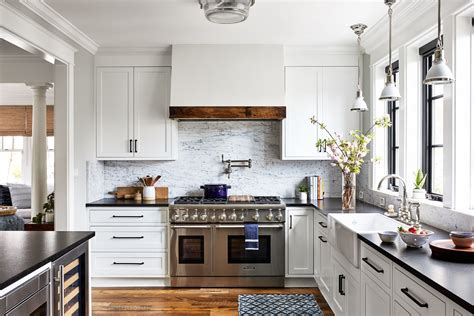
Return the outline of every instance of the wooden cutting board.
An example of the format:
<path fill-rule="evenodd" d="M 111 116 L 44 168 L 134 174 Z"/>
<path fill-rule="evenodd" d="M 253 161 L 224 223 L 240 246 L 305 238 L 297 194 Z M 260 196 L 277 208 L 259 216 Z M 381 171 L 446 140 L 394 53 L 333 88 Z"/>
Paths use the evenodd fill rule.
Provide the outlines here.
<path fill-rule="evenodd" d="M 117 187 L 114 194 L 117 199 L 125 199 L 126 196 L 130 196 L 130 200 L 131 198 L 132 200 L 134 195 L 138 190 L 141 194 L 143 190 L 143 187 Z M 155 187 L 156 197 L 157 200 L 166 199 L 168 199 L 168 187 Z"/>
<path fill-rule="evenodd" d="M 444 240 L 437 240 L 430 242 L 430 247 L 432 251 L 432 257 L 442 260 L 459 262 L 468 263 L 474 263 L 474 247 L 468 248 L 457 248 L 454 244 L 451 239 L 446 239 Z"/>

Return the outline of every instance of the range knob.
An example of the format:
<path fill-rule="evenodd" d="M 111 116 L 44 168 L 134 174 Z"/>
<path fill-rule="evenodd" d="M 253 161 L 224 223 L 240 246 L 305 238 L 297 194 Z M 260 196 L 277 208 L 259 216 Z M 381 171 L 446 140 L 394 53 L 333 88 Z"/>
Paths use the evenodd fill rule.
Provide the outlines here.
<path fill-rule="evenodd" d="M 258 209 L 254 211 L 256 212 L 255 213 L 252 217 L 252 218 L 254 221 L 258 221 L 260 216 L 259 217 L 259 213 Z"/>
<path fill-rule="evenodd" d="M 274 216 L 271 209 L 270 208 L 269 212 L 266 217 L 268 221 L 272 221 L 274 218 Z"/>
<path fill-rule="evenodd" d="M 189 217 L 188 210 L 185 210 L 185 212 L 182 216 L 183 220 L 186 221 L 190 218 Z"/>
<path fill-rule="evenodd" d="M 240 214 L 239 219 L 240 221 L 244 221 L 245 219 L 245 211 L 242 211 Z"/>
<path fill-rule="evenodd" d="M 224 210 L 220 216 L 219 217 L 220 222 L 221 221 L 225 221 L 226 219 L 226 215 Z"/>
<path fill-rule="evenodd" d="M 195 212 L 191 217 L 191 220 L 195 221 L 198 220 L 198 212 L 196 209 Z"/>
<path fill-rule="evenodd" d="M 237 217 L 235 210 L 233 210 L 232 214 L 229 215 L 229 220 L 234 221 L 238 218 Z"/>
<path fill-rule="evenodd" d="M 174 221 L 178 221 L 180 217 L 179 213 L 176 211 L 172 216 L 172 220 Z"/>
<path fill-rule="evenodd" d="M 281 222 L 283 220 L 283 216 L 280 208 L 278 211 L 278 214 L 276 216 L 276 220 Z"/>
<path fill-rule="evenodd" d="M 210 218 L 210 220 L 214 222 L 216 219 L 215 210 L 214 210 L 211 215 Z"/>
<path fill-rule="evenodd" d="M 205 208 L 204 211 L 200 216 L 201 221 L 206 221 L 208 216 L 207 214 L 207 210 Z"/>

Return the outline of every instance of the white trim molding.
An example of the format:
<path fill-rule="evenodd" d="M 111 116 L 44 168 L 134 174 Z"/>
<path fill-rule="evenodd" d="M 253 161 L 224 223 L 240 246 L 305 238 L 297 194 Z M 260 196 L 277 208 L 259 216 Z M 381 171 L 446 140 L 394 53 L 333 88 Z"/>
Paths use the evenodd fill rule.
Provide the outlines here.
<path fill-rule="evenodd" d="M 43 0 L 20 0 L 20 3 L 27 7 L 30 10 L 40 17 L 47 21 L 62 33 L 92 54 L 94 55 L 97 51 L 99 46 L 96 42 L 56 11 Z"/>

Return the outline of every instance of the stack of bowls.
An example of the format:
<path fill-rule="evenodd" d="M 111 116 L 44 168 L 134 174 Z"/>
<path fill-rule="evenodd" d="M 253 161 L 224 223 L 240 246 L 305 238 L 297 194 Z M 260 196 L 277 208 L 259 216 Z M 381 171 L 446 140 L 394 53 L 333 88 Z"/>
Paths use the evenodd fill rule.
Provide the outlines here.
<path fill-rule="evenodd" d="M 450 233 L 450 235 L 451 239 L 457 248 L 471 248 L 474 241 L 474 232 L 458 232 L 454 231 Z"/>

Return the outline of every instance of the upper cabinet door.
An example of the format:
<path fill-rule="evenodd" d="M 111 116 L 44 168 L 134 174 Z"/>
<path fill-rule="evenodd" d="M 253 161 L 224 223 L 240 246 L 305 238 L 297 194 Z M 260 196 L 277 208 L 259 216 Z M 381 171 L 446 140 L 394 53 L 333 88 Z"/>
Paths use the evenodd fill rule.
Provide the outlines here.
<path fill-rule="evenodd" d="M 325 122 L 328 128 L 331 132 L 335 132 L 347 139 L 351 130 L 359 129 L 360 117 L 360 113 L 351 111 L 351 107 L 356 98 L 357 84 L 357 76 L 358 74 L 357 67 L 324 67 L 323 72 L 323 110 L 325 114 Z M 326 135 L 322 137 L 328 137 Z"/>
<path fill-rule="evenodd" d="M 322 89 L 322 67 L 285 67 L 285 102 L 287 110 L 287 117 L 282 123 L 282 160 L 300 160 L 323 159 L 327 158 L 326 152 L 316 147 L 316 143 L 320 132 L 316 125 L 311 124 L 310 119 L 313 116 L 324 121 Z"/>
<path fill-rule="evenodd" d="M 173 146 L 176 136 L 175 125 L 177 123 L 169 119 L 171 67 L 134 67 L 134 157 L 144 159 L 173 159 L 176 154 L 176 146 Z"/>
<path fill-rule="evenodd" d="M 97 73 L 97 158 L 129 158 L 133 157 L 133 74 L 133 68 L 129 67 L 98 67 Z M 84 128 L 90 128 L 85 125 Z"/>

